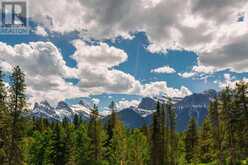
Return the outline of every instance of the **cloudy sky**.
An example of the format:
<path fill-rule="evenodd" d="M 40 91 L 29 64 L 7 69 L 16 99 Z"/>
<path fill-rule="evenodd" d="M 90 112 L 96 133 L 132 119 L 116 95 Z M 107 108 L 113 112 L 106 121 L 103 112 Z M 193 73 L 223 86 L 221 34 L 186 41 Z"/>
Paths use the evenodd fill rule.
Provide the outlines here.
<path fill-rule="evenodd" d="M 231 86 L 238 80 L 247 80 L 248 74 L 248 0 L 121 0 L 58 0 L 54 1 L 48 0 L 28 0 L 29 19 L 32 32 L 28 35 L 15 36 L 5 35 L 0 35 L 0 66 L 7 74 L 13 65 L 20 65 L 26 74 L 27 92 L 30 102 L 46 100 L 54 104 L 58 101 L 63 100 L 73 103 L 82 97 L 88 98 L 96 103 L 105 104 L 113 100 L 117 101 L 120 107 L 137 104 L 141 97 L 158 95 L 164 93 L 171 97 L 182 97 L 195 92 L 200 92 L 210 88 L 218 90 L 227 85 Z"/>

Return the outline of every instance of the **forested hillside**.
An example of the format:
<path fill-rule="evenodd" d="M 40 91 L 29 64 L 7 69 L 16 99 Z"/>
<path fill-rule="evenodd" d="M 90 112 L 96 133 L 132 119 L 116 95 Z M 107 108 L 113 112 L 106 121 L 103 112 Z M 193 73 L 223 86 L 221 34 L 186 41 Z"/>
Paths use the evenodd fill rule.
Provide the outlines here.
<path fill-rule="evenodd" d="M 208 113 L 202 125 L 198 125 L 194 118 L 189 121 L 187 130 L 181 133 L 176 132 L 176 115 L 174 107 L 170 101 L 165 104 L 157 103 L 157 111 L 153 114 L 152 125 L 150 126 L 145 125 L 138 129 L 125 128 L 123 124 L 118 118 L 116 114 L 116 107 L 114 102 L 111 103 L 112 113 L 106 122 L 99 121 L 99 114 L 97 106 L 93 108 L 88 122 L 84 122 L 79 116 L 75 115 L 72 123 L 65 119 L 61 122 L 48 120 L 44 118 L 33 117 L 29 117 L 25 115 L 29 108 L 27 104 L 27 97 L 25 89 L 25 76 L 20 67 L 16 66 L 8 77 L 8 85 L 6 86 L 4 80 L 4 76 L 0 70 L 0 165 L 90 165 L 178 165 L 196 164 L 229 165 L 248 164 L 248 84 L 243 82 L 239 82 L 234 89 L 226 88 L 210 103 Z"/>

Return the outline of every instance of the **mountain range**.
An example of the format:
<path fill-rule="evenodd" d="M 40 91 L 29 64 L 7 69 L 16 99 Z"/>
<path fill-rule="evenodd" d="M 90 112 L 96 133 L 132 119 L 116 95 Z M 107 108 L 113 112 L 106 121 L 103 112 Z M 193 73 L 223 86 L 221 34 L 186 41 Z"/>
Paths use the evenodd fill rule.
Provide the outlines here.
<path fill-rule="evenodd" d="M 187 96 L 183 98 L 172 98 L 173 105 L 175 106 L 176 116 L 176 127 L 177 131 L 182 131 L 187 128 L 187 124 L 189 120 L 192 116 L 195 117 L 198 124 L 202 123 L 208 112 L 208 104 L 213 98 L 217 96 L 217 92 L 214 90 L 209 90 L 201 93 L 195 93 L 191 95 Z M 61 121 L 66 118 L 71 122 L 76 114 L 80 116 L 84 121 L 88 121 L 90 117 L 92 106 L 82 100 L 77 104 L 69 105 L 63 101 L 58 102 L 56 107 L 51 106 L 47 101 L 43 101 L 39 103 L 35 103 L 33 108 L 29 115 L 36 117 L 41 117 L 46 118 L 50 120 Z M 156 110 L 156 106 L 157 102 L 165 102 L 169 99 L 164 95 L 157 97 L 144 97 L 141 101 L 137 107 L 131 107 L 123 109 L 117 111 L 117 115 L 127 128 L 134 128 L 141 127 L 145 125 L 150 125 L 152 122 L 152 115 Z M 99 115 L 102 121 L 106 121 L 109 117 L 110 111 L 106 113 L 106 111 L 102 112 L 100 110 Z"/>

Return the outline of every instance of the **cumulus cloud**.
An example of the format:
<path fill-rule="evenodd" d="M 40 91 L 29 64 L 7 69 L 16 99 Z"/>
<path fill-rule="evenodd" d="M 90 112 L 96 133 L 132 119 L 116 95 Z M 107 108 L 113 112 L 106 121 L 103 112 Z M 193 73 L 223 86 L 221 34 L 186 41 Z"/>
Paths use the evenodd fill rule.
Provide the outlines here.
<path fill-rule="evenodd" d="M 46 99 L 47 100 L 54 104 L 58 101 L 66 99 L 105 93 L 111 93 L 134 94 L 145 96 L 152 96 L 160 94 L 162 92 L 172 97 L 177 96 L 184 96 L 191 93 L 187 88 L 182 86 L 180 89 L 172 88 L 168 87 L 166 82 L 152 82 L 148 84 L 142 84 L 131 75 L 122 71 L 113 68 L 127 60 L 127 55 L 124 51 L 100 42 L 98 45 L 88 45 L 82 41 L 75 41 L 73 43 L 76 49 L 74 53 L 71 57 L 76 61 L 77 65 L 72 68 L 67 66 L 59 50 L 50 42 L 31 42 L 27 44 L 19 44 L 12 46 L 0 42 L 0 65 L 4 71 L 9 71 L 13 65 L 18 65 L 22 68 L 26 75 L 27 89 L 28 98 L 32 103 Z M 73 84 L 65 79 L 74 78 L 79 80 L 79 84 Z"/>
<path fill-rule="evenodd" d="M 215 72 L 215 68 L 211 66 L 197 65 L 199 66 L 194 66 L 192 69 L 192 71 L 198 73 L 213 74 Z"/>
<path fill-rule="evenodd" d="M 22 68 L 26 75 L 27 91 L 28 97 L 31 102 L 40 101 L 46 99 L 53 103 L 57 102 L 58 100 L 62 100 L 66 98 L 70 98 L 88 95 L 88 93 L 79 89 L 78 87 L 71 84 L 65 81 L 65 77 L 66 78 L 76 77 L 76 73 L 75 69 L 67 67 L 59 51 L 52 43 L 48 42 L 32 42 L 28 44 L 18 44 L 12 47 L 12 46 L 0 42 L 0 64 L 4 71 L 11 71 L 11 69 L 14 65 L 18 65 Z"/>
<path fill-rule="evenodd" d="M 13 47 L 4 43 L 0 42 L 0 61 L 6 65 L 9 64 L 9 65 L 18 64 L 27 74 L 31 76 L 40 75 L 47 76 L 56 74 L 65 77 L 69 78 L 70 77 L 75 77 L 75 70 L 66 66 L 65 62 L 63 59 L 61 54 L 55 45 L 54 45 L 50 42 L 31 42 L 28 44 L 18 44 Z"/>
<path fill-rule="evenodd" d="M 117 104 L 117 109 L 120 110 L 131 107 L 138 107 L 138 106 L 140 102 L 139 100 L 122 100 L 118 102 L 117 102 L 116 106 Z"/>
<path fill-rule="evenodd" d="M 170 97 L 184 97 L 188 95 L 192 94 L 190 90 L 186 87 L 183 86 L 179 89 L 168 87 L 166 82 L 164 81 L 159 81 L 157 82 L 153 82 L 144 85 L 142 90 L 141 93 L 144 96 L 155 96 L 159 95 L 163 93 L 169 96 Z"/>
<path fill-rule="evenodd" d="M 76 60 L 78 64 L 77 64 L 80 81 L 80 87 L 89 89 L 92 93 L 97 94 L 105 92 L 114 93 L 135 93 L 139 91 L 141 86 L 140 82 L 136 80 L 133 76 L 124 72 L 112 68 L 127 60 L 127 54 L 122 50 L 112 47 L 108 46 L 107 44 L 101 43 L 98 45 L 93 46 L 85 44 L 83 41 L 76 40 L 74 43 L 76 50 L 72 57 L 72 58 Z"/>
<path fill-rule="evenodd" d="M 248 22 L 247 16 L 248 4 L 247 0 L 219 0 L 215 1 L 207 0 L 187 0 L 183 2 L 180 0 L 121 0 L 93 0 L 89 1 L 83 0 L 74 0 L 70 1 L 66 0 L 51 1 L 47 0 L 42 1 L 36 0 L 32 0 L 29 5 L 32 6 L 30 13 L 32 18 L 52 31 L 64 33 L 73 31 L 77 31 L 81 32 L 83 37 L 93 38 L 98 40 L 107 39 L 113 39 L 118 36 L 131 39 L 132 33 L 139 31 L 145 31 L 150 42 L 147 49 L 153 52 L 167 51 L 167 49 L 175 49 L 192 50 L 199 54 L 201 63 L 207 66 L 213 66 L 219 68 L 230 68 L 236 71 L 248 71 L 246 58 L 244 56 L 246 51 L 244 46 L 247 42 L 247 38 L 248 32 L 247 28 Z M 237 21 L 240 15 L 244 17 L 243 21 Z M 240 47 L 243 50 L 236 49 Z M 234 63 L 228 62 L 234 60 Z M 55 8 L 50 6 L 57 6 Z"/>
<path fill-rule="evenodd" d="M 169 66 L 164 66 L 162 67 L 156 68 L 151 70 L 152 73 L 165 73 L 169 74 L 174 73 L 176 72 L 174 68 L 172 68 Z"/>
<path fill-rule="evenodd" d="M 178 73 L 179 76 L 183 78 L 189 78 L 194 76 L 196 74 L 193 72 L 186 72 L 182 73 Z"/>
<path fill-rule="evenodd" d="M 219 71 L 219 70 L 212 66 L 205 66 L 203 65 L 199 64 L 195 66 L 194 65 L 191 71 L 190 72 L 178 73 L 179 76 L 183 78 L 189 78 L 193 77 L 198 79 L 202 79 L 206 80 L 206 79 L 208 76 L 209 75 L 213 74 L 218 71 Z"/>

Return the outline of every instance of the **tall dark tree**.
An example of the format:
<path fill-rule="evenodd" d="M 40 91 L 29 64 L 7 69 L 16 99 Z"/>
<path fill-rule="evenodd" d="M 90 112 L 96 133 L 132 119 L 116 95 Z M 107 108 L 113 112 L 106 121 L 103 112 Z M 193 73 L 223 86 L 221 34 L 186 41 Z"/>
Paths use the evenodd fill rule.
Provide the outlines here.
<path fill-rule="evenodd" d="M 9 142 L 8 141 L 8 127 L 9 113 L 8 115 L 6 100 L 7 94 L 3 79 L 3 74 L 1 70 L 0 71 L 0 164 L 4 164 L 7 160 L 7 152 L 8 154 L 7 146 Z"/>
<path fill-rule="evenodd" d="M 50 155 L 51 161 L 54 165 L 65 165 L 68 159 L 68 151 L 66 147 L 64 132 L 62 126 L 57 123 L 56 123 L 55 127 L 52 132 L 50 147 L 51 147 Z"/>
<path fill-rule="evenodd" d="M 20 146 L 21 138 L 22 140 L 23 124 L 23 118 L 21 114 L 25 109 L 26 104 L 25 87 L 26 89 L 25 80 L 25 76 L 23 72 L 20 68 L 21 67 L 17 66 L 13 68 L 13 71 L 10 77 L 10 104 L 9 109 L 11 117 L 10 121 L 11 121 L 10 131 L 10 135 L 9 154 L 9 165 L 18 165 L 22 164 L 22 154 Z"/>
<path fill-rule="evenodd" d="M 219 102 L 217 98 L 215 98 L 214 101 L 209 104 L 209 117 L 211 126 L 211 130 L 213 139 L 213 144 L 215 152 L 216 158 L 217 156 L 218 163 L 219 165 L 223 165 L 225 161 L 224 148 L 224 139 L 225 131 L 224 126 L 222 121 L 223 119 L 222 114 L 224 113 L 220 113 L 219 108 Z"/>
<path fill-rule="evenodd" d="M 185 158 L 188 164 L 189 163 L 196 163 L 196 161 L 197 155 L 196 155 L 198 151 L 197 152 L 198 142 L 197 125 L 195 119 L 196 118 L 192 118 L 189 123 L 188 128 L 186 132 L 185 139 Z"/>
<path fill-rule="evenodd" d="M 151 164 L 154 165 L 160 165 L 163 160 L 163 156 L 161 152 L 161 119 L 161 114 L 160 103 L 157 103 L 157 110 L 153 115 L 152 131 L 151 142 Z"/>
<path fill-rule="evenodd" d="M 115 128 L 118 118 L 117 120 L 116 110 L 116 106 L 114 102 L 112 101 L 110 105 L 109 106 L 110 111 L 111 109 L 111 114 L 108 121 L 107 122 L 107 131 L 108 137 L 106 145 L 109 145 L 111 140 L 113 136 L 113 129 Z"/>
<path fill-rule="evenodd" d="M 98 163 L 104 160 L 104 159 L 106 152 L 105 146 L 106 140 L 106 134 L 102 127 L 101 123 L 98 118 L 99 118 L 98 108 L 95 104 L 94 107 L 91 113 L 88 130 L 88 137 L 90 138 L 89 151 L 89 157 L 92 162 Z"/>
<path fill-rule="evenodd" d="M 238 111 L 234 108 L 234 104 L 232 96 L 233 96 L 233 91 L 229 90 L 231 89 L 227 87 L 227 88 L 222 91 L 221 96 L 222 108 L 222 112 L 224 115 L 224 119 L 226 131 L 228 148 L 228 154 L 230 165 L 234 165 L 237 164 L 237 144 L 236 146 L 237 141 L 236 136 L 236 132 L 238 116 Z"/>
<path fill-rule="evenodd" d="M 199 138 L 199 153 L 200 159 L 202 163 L 208 163 L 212 161 L 213 159 L 213 145 L 211 129 L 210 121 L 209 121 L 208 117 L 206 117 L 203 123 L 203 125 L 201 129 L 201 132 Z"/>
<path fill-rule="evenodd" d="M 240 158 L 243 159 L 248 155 L 248 139 L 247 141 L 248 133 L 248 83 L 246 83 L 243 81 L 240 82 L 235 85 L 237 86 L 235 90 L 235 108 L 237 112 L 238 113 L 236 117 L 238 117 L 237 125 L 238 125 L 236 129 L 237 130 L 238 142 L 238 147 Z"/>
<path fill-rule="evenodd" d="M 176 165 L 177 163 L 177 144 L 176 127 L 176 117 L 175 110 L 172 104 L 170 99 L 167 104 L 168 119 L 168 123 L 169 129 L 167 134 L 169 134 L 168 139 L 169 143 L 166 145 L 169 145 L 169 164 L 172 165 Z"/>

